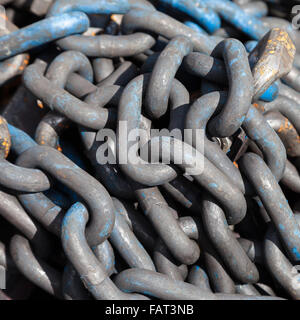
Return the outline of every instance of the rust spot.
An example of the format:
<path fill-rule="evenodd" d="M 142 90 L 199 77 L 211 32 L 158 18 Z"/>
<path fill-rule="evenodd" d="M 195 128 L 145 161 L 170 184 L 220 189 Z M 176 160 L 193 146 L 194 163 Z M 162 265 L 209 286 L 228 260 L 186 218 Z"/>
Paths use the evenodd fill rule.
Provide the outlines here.
<path fill-rule="evenodd" d="M 278 128 L 278 133 L 283 132 L 294 129 L 293 125 L 291 124 L 287 118 L 286 117 L 283 124 L 281 124 L 281 125 L 279 129 Z"/>
<path fill-rule="evenodd" d="M 8 19 L 6 15 L 4 14 L 0 14 L 0 18 L 4 19 L 4 20 L 8 21 Z"/>
<path fill-rule="evenodd" d="M 117 23 L 119 22 L 119 19 L 117 15 L 116 14 L 112 14 L 111 16 L 111 20 Z"/>
<path fill-rule="evenodd" d="M 265 110 L 263 106 L 257 103 L 253 103 L 253 106 L 258 110 L 262 112 L 266 111 Z"/>
<path fill-rule="evenodd" d="M 42 102 L 43 101 L 37 100 L 37 106 L 42 109 L 44 108 L 44 106 Z"/>

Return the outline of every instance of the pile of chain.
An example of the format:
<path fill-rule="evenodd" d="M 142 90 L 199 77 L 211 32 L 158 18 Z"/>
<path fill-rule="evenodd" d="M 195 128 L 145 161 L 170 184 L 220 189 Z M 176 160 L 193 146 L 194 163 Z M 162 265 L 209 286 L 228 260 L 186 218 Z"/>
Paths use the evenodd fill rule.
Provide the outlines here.
<path fill-rule="evenodd" d="M 295 7 L 300 1 L 198 0 L 37 0 L 2 1 L 0 9 L 0 111 L 0 299 L 133 300 L 165 299 L 188 300 L 246 300 L 300 299 L 300 40 L 298 28 L 300 22 Z M 144 133 L 135 137 L 128 137 L 135 131 Z"/>

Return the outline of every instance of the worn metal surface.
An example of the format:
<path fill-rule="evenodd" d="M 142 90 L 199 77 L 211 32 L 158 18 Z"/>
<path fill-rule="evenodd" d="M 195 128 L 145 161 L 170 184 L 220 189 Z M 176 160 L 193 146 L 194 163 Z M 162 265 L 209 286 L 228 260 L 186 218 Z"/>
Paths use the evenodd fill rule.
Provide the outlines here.
<path fill-rule="evenodd" d="M 0 268 L 7 276 L 6 289 L 0 289 L 0 300 L 30 299 L 93 300 L 194 300 L 262 300 L 299 299 L 300 229 L 299 225 L 300 155 L 299 31 L 293 29 L 291 19 L 277 2 L 238 0 L 163 0 L 159 1 L 135 0 L 80 0 L 32 1 L 0 1 L 8 14 L 0 17 L 0 187 Z"/>

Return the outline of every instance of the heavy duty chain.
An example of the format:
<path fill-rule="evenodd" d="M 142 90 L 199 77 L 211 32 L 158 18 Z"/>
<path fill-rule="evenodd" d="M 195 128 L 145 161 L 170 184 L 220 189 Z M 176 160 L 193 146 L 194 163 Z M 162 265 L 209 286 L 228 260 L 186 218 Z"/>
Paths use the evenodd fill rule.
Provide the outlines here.
<path fill-rule="evenodd" d="M 195 300 L 249 300 L 300 299 L 300 40 L 296 16 L 291 15 L 294 1 L 208 0 L 68 0 L 17 1 L 0 1 L 0 89 L 1 93 L 0 140 L 0 271 L 0 285 L 0 300 L 23 299 L 110 300 Z"/>

